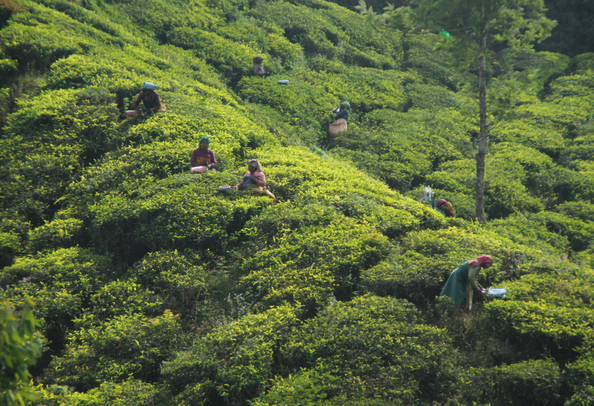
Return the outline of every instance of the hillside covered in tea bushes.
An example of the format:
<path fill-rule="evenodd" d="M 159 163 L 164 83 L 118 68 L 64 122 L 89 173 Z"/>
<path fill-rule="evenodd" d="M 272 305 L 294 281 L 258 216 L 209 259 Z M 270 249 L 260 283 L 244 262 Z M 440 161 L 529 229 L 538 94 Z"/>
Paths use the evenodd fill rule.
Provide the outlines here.
<path fill-rule="evenodd" d="M 541 50 L 545 45 L 510 53 L 498 48 L 489 61 L 487 88 L 490 132 L 486 161 L 484 225 L 475 221 L 476 156 L 479 124 L 477 61 L 451 52 L 444 37 L 411 23 L 411 8 L 355 9 L 324 0 L 0 0 L 0 297 L 7 314 L 24 315 L 31 330 L 30 300 L 38 323 L 36 336 L 26 340 L 42 345 L 36 362 L 30 358 L 31 388 L 39 405 L 192 406 L 342 405 L 347 406 L 429 405 L 593 405 L 594 393 L 594 53 L 564 54 Z M 507 299 L 476 295 L 470 313 L 438 296 L 450 272 L 463 262 L 484 254 L 494 257 L 494 266 L 479 273 L 480 285 L 508 288 Z M 277 201 L 247 192 L 219 193 L 218 186 L 238 184 L 252 158 L 258 158 Z M 154 82 L 168 111 L 136 117 L 125 117 L 144 81 Z M 216 173 L 190 174 L 190 155 L 204 135 L 217 156 Z M 348 131 L 333 139 L 327 135 L 333 108 L 345 99 L 351 104 Z M 447 218 L 419 199 L 425 184 L 454 205 L 459 217 Z M 11 405 L 7 392 L 27 394 L 27 379 L 2 383 L 3 401 Z M 269 78 L 254 77 L 251 58 L 262 54 Z M 3 355 L 0 367 L 7 372 L 9 357 Z M 12 319 L 0 317 L 2 332 Z"/>

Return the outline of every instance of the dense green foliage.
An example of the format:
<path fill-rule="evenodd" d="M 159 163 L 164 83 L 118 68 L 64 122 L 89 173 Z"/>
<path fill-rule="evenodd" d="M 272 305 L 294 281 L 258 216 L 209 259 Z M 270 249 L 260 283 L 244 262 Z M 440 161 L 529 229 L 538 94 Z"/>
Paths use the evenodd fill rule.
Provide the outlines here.
<path fill-rule="evenodd" d="M 11 307 L 10 302 L 4 303 L 0 312 L 0 386 L 2 393 L 0 399 L 0 404 L 9 406 L 26 404 L 25 402 L 38 399 L 35 392 L 31 390 L 29 383 L 31 376 L 27 368 L 35 363 L 41 352 L 41 343 L 39 337 L 35 336 L 35 327 L 38 323 L 35 319 L 30 308 L 31 302 L 27 303 L 19 318 Z"/>
<path fill-rule="evenodd" d="M 0 12 L 0 299 L 13 304 L 0 317 L 12 345 L 0 348 L 3 399 L 38 398 L 39 405 L 205 405 L 331 405 L 352 406 L 489 404 L 588 405 L 594 396 L 594 53 L 568 54 L 496 46 L 488 78 L 490 143 L 486 158 L 484 225 L 473 221 L 478 130 L 477 61 L 448 48 L 447 38 L 414 25 L 407 2 L 396 2 L 394 8 L 376 1 L 264 0 L 2 0 Z M 453 268 L 482 254 L 492 255 L 494 266 L 478 274 L 479 284 L 508 288 L 505 300 L 476 293 L 472 311 L 459 309 L 438 295 Z M 268 186 L 278 200 L 244 191 L 219 193 L 218 186 L 238 184 L 252 158 L 260 160 Z M 144 81 L 155 82 L 167 110 L 136 117 L 125 117 Z M 189 155 L 205 135 L 217 157 L 216 171 L 192 175 Z M 425 184 L 453 204 L 459 216 L 448 219 L 419 199 Z M 345 99 L 351 104 L 347 131 L 333 138 L 327 135 L 333 108 Z M 262 55 L 269 78 L 252 75 L 252 57 Z"/>

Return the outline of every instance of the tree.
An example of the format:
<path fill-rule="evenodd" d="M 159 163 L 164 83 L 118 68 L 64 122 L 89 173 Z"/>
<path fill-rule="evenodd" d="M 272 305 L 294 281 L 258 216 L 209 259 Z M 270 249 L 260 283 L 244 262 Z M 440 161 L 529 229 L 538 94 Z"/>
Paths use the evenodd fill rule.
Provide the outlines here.
<path fill-rule="evenodd" d="M 33 302 L 29 302 L 19 318 L 6 302 L 0 310 L 0 404 L 9 406 L 16 405 L 24 405 L 26 401 L 36 400 L 35 393 L 29 388 L 29 381 L 31 377 L 27 366 L 35 364 L 37 358 L 41 353 L 41 341 L 34 336 L 35 328 L 38 324 L 30 309 Z"/>
<path fill-rule="evenodd" d="M 484 212 L 483 208 L 484 190 L 485 159 L 489 130 L 487 120 L 486 85 L 487 59 L 508 57 L 516 51 L 532 47 L 534 43 L 542 41 L 550 35 L 555 22 L 546 18 L 544 14 L 546 10 L 543 0 L 415 0 L 412 4 L 418 22 L 434 32 L 444 29 L 451 33 L 451 37 L 444 37 L 451 47 L 462 56 L 462 60 L 478 61 L 479 123 L 480 127 L 478 149 L 476 157 L 477 166 L 476 187 L 476 218 L 481 224 L 484 220 Z"/>

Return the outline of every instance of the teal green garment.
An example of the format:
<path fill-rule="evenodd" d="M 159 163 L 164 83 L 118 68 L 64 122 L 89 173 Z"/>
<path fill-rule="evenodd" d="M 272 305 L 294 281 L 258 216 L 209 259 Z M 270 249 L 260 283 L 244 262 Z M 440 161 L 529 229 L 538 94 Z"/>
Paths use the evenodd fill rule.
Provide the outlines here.
<path fill-rule="evenodd" d="M 445 217 L 447 217 L 445 212 L 444 212 L 435 206 L 437 201 L 435 195 L 431 195 L 431 207 L 436 210 L 440 213 Z"/>
<path fill-rule="evenodd" d="M 460 306 L 466 297 L 466 287 L 468 283 L 475 289 L 480 290 L 480 289 L 476 281 L 476 276 L 481 268 L 481 264 L 477 264 L 474 268 L 469 266 L 469 261 L 466 261 L 453 271 L 449 277 L 440 295 L 441 296 L 448 296 L 452 298 L 456 307 Z"/>

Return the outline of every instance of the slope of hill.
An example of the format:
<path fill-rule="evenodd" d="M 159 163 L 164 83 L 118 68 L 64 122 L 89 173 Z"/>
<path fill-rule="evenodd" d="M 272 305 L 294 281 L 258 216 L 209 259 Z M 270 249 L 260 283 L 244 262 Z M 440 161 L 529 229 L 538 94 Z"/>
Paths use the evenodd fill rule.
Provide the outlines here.
<path fill-rule="evenodd" d="M 493 72 L 489 84 L 492 125 L 485 183 L 486 224 L 473 222 L 478 109 L 474 72 L 459 69 L 457 56 L 439 50 L 440 36 L 400 30 L 397 21 L 375 19 L 326 1 L 192 0 L 188 1 L 138 0 L 7 0 L 0 2 L 0 106 L 0 296 L 18 310 L 32 298 L 44 343 L 43 355 L 31 371 L 43 405 L 426 405 L 481 404 L 583 405 L 594 395 L 592 329 L 594 321 L 594 53 L 575 56 L 529 51 L 516 55 L 511 72 Z M 437 296 L 452 269 L 482 254 L 491 254 L 496 264 L 478 275 L 482 286 L 507 286 L 507 299 L 480 297 L 470 313 Z M 251 158 L 258 158 L 278 202 L 245 192 L 219 194 L 217 186 L 238 184 Z M 156 83 L 168 111 L 127 119 L 125 115 L 145 80 Z M 189 156 L 202 136 L 208 136 L 217 158 L 216 172 L 190 174 Z M 418 199 L 425 184 L 453 203 L 459 217 L 447 219 Z M 325 132 L 341 99 L 352 105 L 348 131 L 332 139 Z M 269 78 L 253 77 L 252 57 L 262 54 Z"/>

